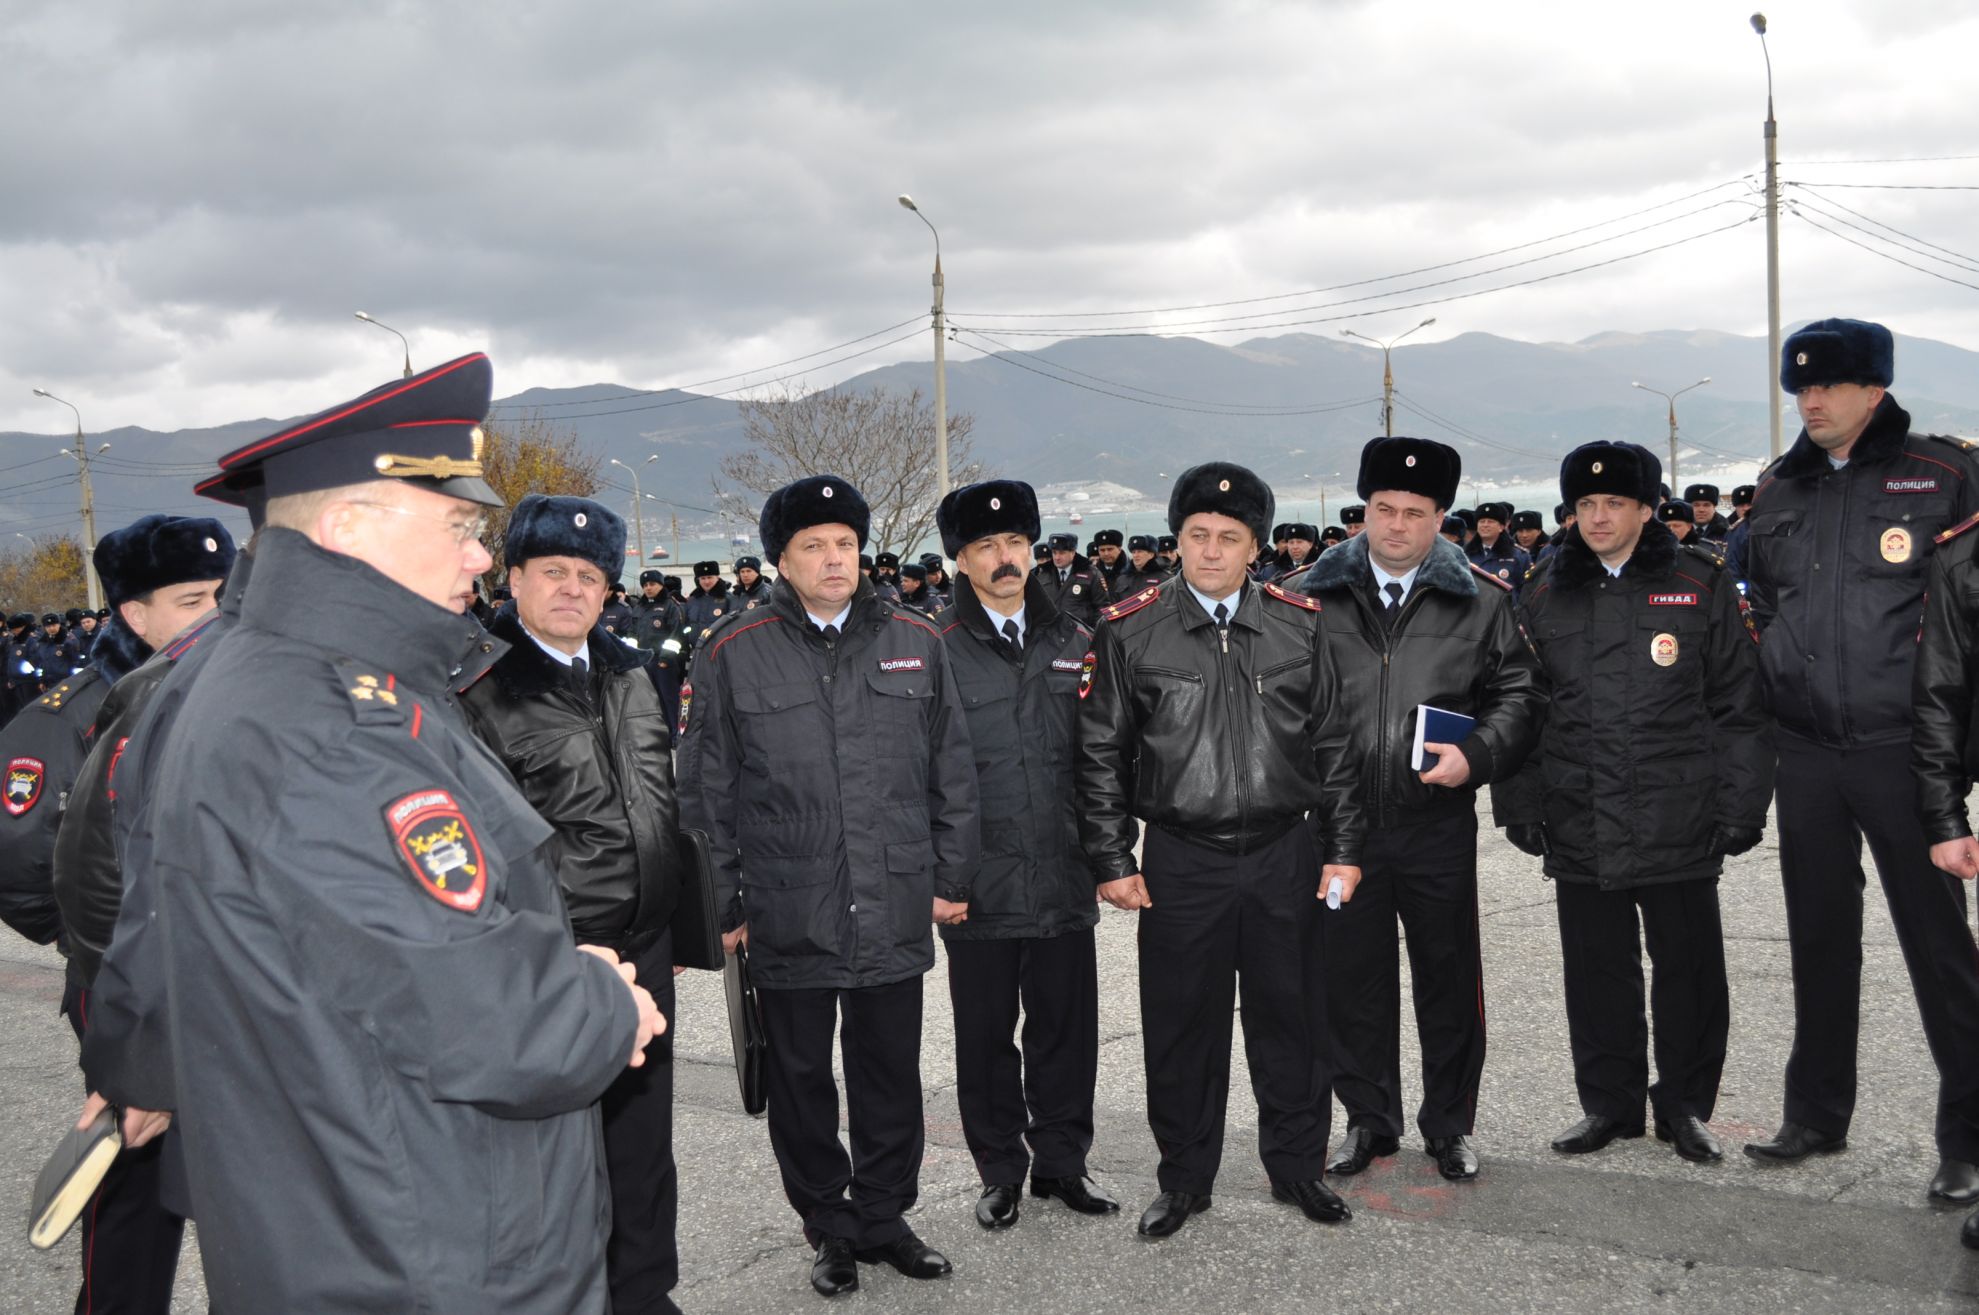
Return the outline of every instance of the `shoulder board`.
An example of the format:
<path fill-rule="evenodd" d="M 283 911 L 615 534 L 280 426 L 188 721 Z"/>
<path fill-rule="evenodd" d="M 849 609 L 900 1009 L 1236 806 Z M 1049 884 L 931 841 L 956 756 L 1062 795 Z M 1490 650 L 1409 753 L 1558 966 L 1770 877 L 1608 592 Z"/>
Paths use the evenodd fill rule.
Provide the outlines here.
<path fill-rule="evenodd" d="M 1962 452 L 1969 453 L 1979 447 L 1979 443 L 1955 436 L 1934 434 L 1919 434 L 1914 436 L 1936 443 L 1952 447 Z"/>
<path fill-rule="evenodd" d="M 1281 586 L 1289 586 L 1291 582 L 1299 580 L 1304 577 L 1315 563 L 1309 562 L 1292 571 L 1274 578 L 1272 582 Z"/>
<path fill-rule="evenodd" d="M 1117 620 L 1143 608 L 1158 596 L 1158 586 L 1151 585 L 1120 602 L 1101 609 L 1100 616 L 1106 620 Z"/>
<path fill-rule="evenodd" d="M 733 625 L 751 609 L 745 608 L 727 612 L 713 620 L 695 639 L 696 644 L 704 642 L 717 633 Z"/>
<path fill-rule="evenodd" d="M 1718 570 L 1722 570 L 1725 564 L 1725 557 L 1722 550 L 1715 550 L 1700 544 L 1686 544 L 1679 545 L 1680 550 Z"/>
<path fill-rule="evenodd" d="M 397 690 L 395 676 L 389 673 L 380 673 L 348 657 L 336 657 L 333 664 L 338 684 L 345 690 L 356 724 L 399 724 L 406 720 L 405 701 Z"/>
<path fill-rule="evenodd" d="M 1261 589 L 1264 593 L 1283 602 L 1314 612 L 1323 611 L 1321 604 L 1317 599 L 1303 593 L 1297 593 L 1284 589 L 1275 581 L 1262 583 Z"/>
<path fill-rule="evenodd" d="M 1475 561 L 1471 561 L 1469 565 L 1472 572 L 1479 577 L 1505 591 L 1510 592 L 1513 587 L 1510 583 L 1478 565 Z"/>
<path fill-rule="evenodd" d="M 1942 544 L 1966 532 L 1979 523 L 1979 512 L 1935 536 L 1934 543 Z"/>
<path fill-rule="evenodd" d="M 53 711 L 58 710 L 75 691 L 77 680 L 72 677 L 49 690 L 36 701 L 36 706 Z"/>

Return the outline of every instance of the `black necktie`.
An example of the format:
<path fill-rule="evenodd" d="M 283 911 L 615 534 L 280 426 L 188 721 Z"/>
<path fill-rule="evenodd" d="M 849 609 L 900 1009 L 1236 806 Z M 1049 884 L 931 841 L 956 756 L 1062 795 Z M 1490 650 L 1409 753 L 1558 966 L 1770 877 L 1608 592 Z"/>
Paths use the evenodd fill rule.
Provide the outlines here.
<path fill-rule="evenodd" d="M 835 643 L 840 634 L 839 628 L 834 624 L 827 624 L 821 628 L 821 634 L 828 645 Z"/>
<path fill-rule="evenodd" d="M 1069 575 L 1069 568 L 1062 568 L 1058 574 L 1059 582 L 1062 584 L 1066 583 Z"/>
<path fill-rule="evenodd" d="M 588 665 L 584 657 L 573 657 L 569 669 L 569 677 L 572 688 L 582 700 L 589 701 Z"/>
<path fill-rule="evenodd" d="M 1391 581 L 1382 586 L 1388 598 L 1387 607 L 1391 612 L 1396 609 L 1402 601 L 1404 594 L 1403 586 L 1399 582 Z"/>
<path fill-rule="evenodd" d="M 1227 646 L 1229 610 L 1223 603 L 1218 603 L 1214 610 L 1212 615 L 1219 632 L 1219 639 L 1227 652 Z"/>
<path fill-rule="evenodd" d="M 1004 620 L 1002 628 L 1003 635 L 1014 650 L 1021 654 L 1023 647 L 1022 637 L 1014 618 Z"/>

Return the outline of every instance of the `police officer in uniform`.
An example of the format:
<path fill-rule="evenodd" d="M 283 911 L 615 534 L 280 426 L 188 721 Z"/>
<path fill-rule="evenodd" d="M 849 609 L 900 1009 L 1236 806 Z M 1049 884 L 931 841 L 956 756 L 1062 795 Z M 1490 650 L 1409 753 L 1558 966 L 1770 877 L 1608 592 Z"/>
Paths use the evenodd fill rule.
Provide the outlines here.
<path fill-rule="evenodd" d="M 632 617 L 626 636 L 648 655 L 648 674 L 660 696 L 670 725 L 677 720 L 680 687 L 685 670 L 689 645 L 685 635 L 687 624 L 685 608 L 667 589 L 668 575 L 656 569 L 646 569 L 640 573 L 640 596 L 629 603 Z"/>
<path fill-rule="evenodd" d="M 1133 535 L 1127 539 L 1126 563 L 1116 582 L 1116 600 L 1123 601 L 1165 577 L 1154 564 L 1156 556 L 1156 539 L 1149 535 Z"/>
<path fill-rule="evenodd" d="M 1515 543 L 1528 554 L 1529 559 L 1536 564 L 1542 551 L 1546 546 L 1546 536 L 1541 515 L 1537 510 L 1519 510 L 1514 513 L 1511 526 L 1512 535 Z"/>
<path fill-rule="evenodd" d="M 1722 545 L 1729 532 L 1730 524 L 1718 510 L 1720 491 L 1717 485 L 1699 483 L 1685 487 L 1682 500 L 1689 504 L 1693 512 L 1693 520 L 1700 537 Z"/>
<path fill-rule="evenodd" d="M 936 517 L 945 550 L 960 566 L 954 603 L 937 617 L 968 725 L 979 783 L 984 851 L 965 922 L 942 926 L 955 1019 L 958 1098 L 964 1133 L 984 1187 L 975 1211 L 979 1224 L 992 1229 L 1014 1225 L 1027 1172 L 1033 1197 L 1058 1199 L 1082 1214 L 1113 1213 L 1119 1203 L 1087 1176 L 1098 1054 L 1097 915 L 1091 871 L 1077 834 L 1072 778 L 1080 670 L 1092 633 L 1055 609 L 1025 565 L 1041 526 L 1035 493 L 1027 483 L 998 479 L 957 489 L 943 498 Z M 1020 1050 L 1016 1040 L 1020 1005 L 1023 1015 Z"/>
<path fill-rule="evenodd" d="M 752 555 L 746 555 L 736 558 L 734 565 L 736 579 L 730 593 L 732 607 L 748 610 L 765 605 L 769 601 L 771 582 L 762 576 L 760 559 Z"/>
<path fill-rule="evenodd" d="M 1077 553 L 1077 537 L 1070 533 L 1054 533 L 1049 538 L 1050 560 L 1039 564 L 1034 573 L 1055 608 L 1090 628 L 1096 624 L 1100 605 L 1102 587 L 1087 557 Z"/>
<path fill-rule="evenodd" d="M 28 613 L 16 613 L 7 618 L 7 632 L 0 639 L 0 658 L 4 658 L 4 669 L 0 671 L 0 726 L 4 726 L 18 710 L 39 693 L 37 675 L 27 647 L 33 620 Z"/>
<path fill-rule="evenodd" d="M 815 1252 L 810 1281 L 824 1297 L 859 1287 L 857 1262 L 886 1263 L 908 1277 L 931 1280 L 951 1272 L 948 1260 L 917 1237 L 902 1216 L 917 1198 L 924 1122 L 919 1068 L 923 977 L 934 961 L 931 924 L 966 920 L 979 847 L 976 776 L 964 716 L 943 643 L 929 619 L 879 599 L 857 569 L 871 514 L 857 489 L 834 475 L 803 478 L 772 493 L 760 512 L 760 540 L 778 572 L 770 607 L 727 617 L 701 646 L 683 703 L 680 773 L 683 824 L 708 832 L 717 864 L 716 892 L 730 949 L 747 940 L 768 1042 L 765 1077 L 770 1135 L 786 1193 Z M 841 1143 L 831 1047 L 840 1031 L 852 1154 Z"/>
<path fill-rule="evenodd" d="M 1698 524 L 1693 503 L 1670 499 L 1662 502 L 1657 509 L 1656 519 L 1666 527 L 1679 544 L 1703 552 L 1721 567 L 1726 563 L 1722 543 L 1705 538 Z"/>
<path fill-rule="evenodd" d="M 223 477 L 200 487 L 224 498 L 258 473 L 269 501 L 238 623 L 215 646 L 160 753 L 148 813 L 164 980 L 188 1178 L 208 1291 L 223 1310 L 605 1311 L 604 1235 L 610 1207 L 597 1154 L 597 1098 L 664 1024 L 630 967 L 574 947 L 545 845 L 553 834 L 468 729 L 451 690 L 480 676 L 506 649 L 463 614 L 490 559 L 478 540 L 480 507 L 500 503 L 481 477 L 479 427 L 492 384 L 487 358 L 477 353 L 379 388 L 222 457 Z"/>
<path fill-rule="evenodd" d="M 1791 449 L 1762 473 L 1748 521 L 1745 566 L 1753 615 L 1764 640 L 1759 657 L 1779 746 L 1778 820 L 1795 993 L 1795 1039 L 1786 1074 L 1784 1122 L 1775 1137 L 1745 1147 L 1754 1158 L 1780 1162 L 1843 1149 L 1854 1109 L 1861 953 L 1862 844 L 1866 841 L 1875 862 L 1941 1081 L 1934 1133 L 1941 1162 L 1929 1189 L 1933 1199 L 1961 1204 L 1979 1200 L 1979 972 L 1962 886 L 1933 865 L 1911 773 L 1911 685 L 1924 588 L 1937 535 L 1979 512 L 1979 457 L 1965 441 L 1911 433 L 1909 416 L 1887 391 L 1894 378 L 1894 344 L 1888 328 L 1864 321 L 1833 319 L 1810 323 L 1784 343 L 1780 383 L 1796 397 L 1804 428 Z"/>
<path fill-rule="evenodd" d="M 1259 1107 L 1260 1151 L 1274 1196 L 1322 1223 L 1350 1218 L 1347 1205 L 1322 1182 L 1329 1110 L 1319 1043 L 1318 926 L 1324 892 L 1336 878 L 1348 900 L 1357 882 L 1364 823 L 1349 724 L 1315 599 L 1248 580 L 1245 572 L 1271 522 L 1273 493 L 1253 472 L 1232 463 L 1211 462 L 1183 472 L 1171 495 L 1167 520 L 1181 540 L 1182 577 L 1108 609 L 1083 673 L 1077 776 L 1080 832 L 1106 902 L 1139 913 L 1139 978 L 1149 1123 L 1161 1156 L 1158 1196 L 1139 1219 L 1142 1236 L 1167 1238 L 1210 1204 L 1222 1149 L 1234 1003 L 1241 982 L 1246 1050 Z M 1139 857 L 1137 818 L 1149 823 Z"/>
<path fill-rule="evenodd" d="M 685 618 L 689 633 L 689 643 L 697 645 L 715 621 L 737 607 L 729 598 L 730 584 L 721 577 L 719 563 L 715 561 L 701 561 L 694 566 L 696 588 L 686 597 Z"/>
<path fill-rule="evenodd" d="M 1366 508 L 1364 504 L 1356 504 L 1342 508 L 1340 512 L 1341 524 L 1348 538 L 1357 537 L 1365 531 Z"/>
<path fill-rule="evenodd" d="M 51 612 L 41 617 L 41 628 L 28 639 L 28 657 L 36 669 L 39 692 L 45 692 L 71 675 L 77 667 L 66 643 L 63 621 L 59 614 Z"/>
<path fill-rule="evenodd" d="M 917 561 L 902 564 L 899 574 L 898 604 L 930 617 L 943 609 L 948 604 L 928 583 L 928 569 Z"/>
<path fill-rule="evenodd" d="M 1536 737 L 1545 702 L 1535 657 L 1519 630 L 1509 586 L 1470 561 L 1437 533 L 1458 491 L 1462 462 L 1456 450 L 1428 439 L 1390 437 L 1371 440 L 1361 454 L 1356 492 L 1367 501 L 1369 529 L 1323 556 L 1296 584 L 1324 606 L 1327 637 L 1351 720 L 1369 824 L 1356 899 L 1321 920 L 1323 991 L 1333 1090 L 1349 1114 L 1348 1131 L 1326 1166 L 1334 1174 L 1359 1174 L 1375 1156 L 1395 1154 L 1403 1128 L 1396 917 L 1406 934 L 1422 1063 L 1422 1100 L 1415 1119 L 1427 1153 L 1447 1180 L 1474 1179 L 1480 1166 L 1470 1143 L 1486 1046 L 1478 904 L 1475 799 L 1479 787 L 1516 771 Z M 1426 745 L 1435 762 L 1420 772 L 1411 763 L 1417 711 L 1422 704 L 1476 719 L 1463 743 Z"/>
<path fill-rule="evenodd" d="M 1102 605 L 1127 597 L 1120 578 L 1130 564 L 1124 548 L 1125 540 L 1122 530 L 1110 528 L 1096 532 L 1093 542 L 1093 566 L 1102 591 Z"/>
<path fill-rule="evenodd" d="M 1746 852 L 1760 841 L 1773 772 L 1758 682 L 1757 646 L 1736 586 L 1701 549 L 1682 546 L 1653 513 L 1661 465 L 1651 452 L 1634 444 L 1593 443 L 1571 452 L 1561 466 L 1562 494 L 1578 511 L 1577 527 L 1529 580 L 1521 611 L 1553 690 L 1539 755 L 1508 789 L 1495 791 L 1499 819 L 1515 847 L 1540 857 L 1556 888 L 1569 1032 L 1582 1119 L 1551 1142 L 1555 1151 L 1579 1155 L 1643 1133 L 1646 1102 L 1657 1134 L 1688 1161 L 1716 1161 L 1723 1151 L 1709 1129 L 1726 1051 L 1730 1008 L 1716 883 L 1725 857 Z M 1653 971 L 1650 998 L 1657 1080 L 1650 1084 L 1639 936 L 1646 940 Z M 1701 774 L 1694 726 L 1710 728 Z"/>
<path fill-rule="evenodd" d="M 504 541 L 505 565 L 514 602 L 497 614 L 489 631 L 509 649 L 460 699 L 475 733 L 499 758 L 531 805 L 557 831 L 556 868 L 577 943 L 604 947 L 632 966 L 665 1017 L 673 1014 L 671 917 L 681 881 L 670 727 L 637 651 L 606 632 L 599 621 L 605 588 L 624 561 L 626 525 L 613 511 L 585 498 L 531 494 L 516 505 Z M 613 1203 L 606 1263 L 613 1312 L 678 1312 L 669 1295 L 677 1280 L 677 1178 L 672 1148 L 673 1033 L 653 1038 L 641 1066 L 622 1071 L 601 1098 L 604 1154 Z"/>
<path fill-rule="evenodd" d="M 67 961 L 63 1009 L 80 1039 L 85 1039 L 93 1012 L 90 991 L 97 958 L 115 920 L 117 889 L 107 811 L 86 808 L 84 791 L 100 730 L 113 716 L 110 697 L 154 651 L 174 646 L 184 629 L 207 614 L 235 555 L 231 537 L 218 520 L 152 515 L 103 538 L 94 552 L 95 571 L 118 615 L 100 630 L 90 668 L 50 692 L 12 730 L 43 722 L 51 734 L 44 755 L 58 775 L 40 819 L 47 844 L 36 843 L 43 899 L 60 908 L 61 942 Z M 118 1156 L 81 1218 L 83 1271 L 77 1309 L 163 1311 L 170 1307 L 184 1220 L 162 1203 L 162 1142 L 147 1138 Z M 84 845 L 111 860 L 108 892 L 78 889 L 73 852 Z M 29 849 L 8 843 L 9 855 Z"/>
<path fill-rule="evenodd" d="M 1512 587 L 1515 597 L 1531 565 L 1530 557 L 1514 541 L 1508 529 L 1513 513 L 1510 503 L 1491 502 L 1479 504 L 1475 513 L 1475 538 L 1468 548 L 1468 556 L 1486 572 Z"/>

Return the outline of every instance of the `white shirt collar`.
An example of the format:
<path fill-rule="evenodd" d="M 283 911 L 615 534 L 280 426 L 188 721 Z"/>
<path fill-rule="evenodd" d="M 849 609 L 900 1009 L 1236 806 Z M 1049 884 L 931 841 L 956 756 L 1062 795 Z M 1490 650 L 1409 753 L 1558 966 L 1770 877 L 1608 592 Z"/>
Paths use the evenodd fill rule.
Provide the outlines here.
<path fill-rule="evenodd" d="M 1027 633 L 1027 622 L 1025 609 L 1021 604 L 1016 613 L 1008 618 L 985 606 L 993 629 L 1001 636 L 1006 621 L 1015 621 L 1020 643 Z"/>
<path fill-rule="evenodd" d="M 1205 612 L 1213 618 L 1216 606 L 1220 603 L 1227 609 L 1227 615 L 1234 619 L 1243 591 L 1241 583 L 1237 590 L 1224 598 L 1214 599 L 1204 594 L 1192 585 L 1188 585 L 1189 591 L 1202 607 Z"/>
<path fill-rule="evenodd" d="M 569 668 L 576 658 L 587 656 L 584 652 L 573 654 L 566 653 L 546 642 L 522 623 L 518 614 L 517 620 L 528 637 L 543 651 L 564 667 Z"/>
<path fill-rule="evenodd" d="M 1384 586 L 1391 582 L 1400 584 L 1405 598 L 1408 594 L 1421 569 L 1421 562 L 1401 576 L 1395 576 L 1385 571 L 1370 555 L 1369 564 L 1374 577 L 1377 593 L 1383 592 Z"/>
<path fill-rule="evenodd" d="M 836 627 L 843 632 L 845 622 L 849 616 L 851 606 L 849 602 L 840 612 L 828 620 L 822 620 L 813 614 L 806 613 L 807 617 L 813 625 L 821 631 L 828 625 Z"/>

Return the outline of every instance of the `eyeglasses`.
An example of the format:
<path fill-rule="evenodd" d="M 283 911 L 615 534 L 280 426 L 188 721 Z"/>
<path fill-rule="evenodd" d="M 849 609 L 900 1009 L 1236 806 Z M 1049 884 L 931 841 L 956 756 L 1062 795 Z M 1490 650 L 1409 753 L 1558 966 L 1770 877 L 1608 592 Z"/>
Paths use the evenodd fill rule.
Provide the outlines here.
<path fill-rule="evenodd" d="M 394 505 L 361 500 L 351 500 L 353 504 L 438 523 L 447 530 L 457 547 L 463 547 L 471 540 L 479 540 L 485 535 L 488 525 L 488 516 L 479 514 L 469 521 L 458 521 L 444 517 L 422 513 Z"/>

